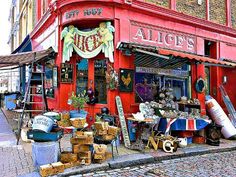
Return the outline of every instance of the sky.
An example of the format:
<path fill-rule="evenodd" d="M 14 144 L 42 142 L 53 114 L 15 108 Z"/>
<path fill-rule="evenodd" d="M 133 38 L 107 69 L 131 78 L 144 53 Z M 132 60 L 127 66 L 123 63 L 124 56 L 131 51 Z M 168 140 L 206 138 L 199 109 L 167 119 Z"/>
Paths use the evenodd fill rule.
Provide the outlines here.
<path fill-rule="evenodd" d="M 5 55 L 10 54 L 10 47 L 7 43 L 9 38 L 10 26 L 10 22 L 8 20 L 10 9 L 11 0 L 0 0 L 0 55 Z"/>

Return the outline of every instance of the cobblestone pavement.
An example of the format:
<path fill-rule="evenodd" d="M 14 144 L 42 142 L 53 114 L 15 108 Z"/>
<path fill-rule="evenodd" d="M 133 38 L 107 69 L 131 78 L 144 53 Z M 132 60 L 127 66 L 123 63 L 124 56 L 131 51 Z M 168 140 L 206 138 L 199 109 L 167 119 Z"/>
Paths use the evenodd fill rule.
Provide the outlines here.
<path fill-rule="evenodd" d="M 19 146 L 4 147 L 0 147 L 0 177 L 15 177 L 17 176 L 26 174 L 33 171 L 34 169 L 31 154 L 26 152 L 23 148 L 22 146 L 18 145 Z"/>
<path fill-rule="evenodd" d="M 231 152 L 216 153 L 197 156 L 188 157 L 169 160 L 166 160 L 159 163 L 144 165 L 132 167 L 127 167 L 119 169 L 115 169 L 106 171 L 99 171 L 91 173 L 82 174 L 70 176 L 71 177 L 77 177 L 84 176 L 88 177 L 103 176 L 101 177 L 109 176 L 114 177 L 118 176 L 123 177 L 146 177 L 150 176 L 163 177 L 236 177 L 236 151 L 229 151 Z"/>

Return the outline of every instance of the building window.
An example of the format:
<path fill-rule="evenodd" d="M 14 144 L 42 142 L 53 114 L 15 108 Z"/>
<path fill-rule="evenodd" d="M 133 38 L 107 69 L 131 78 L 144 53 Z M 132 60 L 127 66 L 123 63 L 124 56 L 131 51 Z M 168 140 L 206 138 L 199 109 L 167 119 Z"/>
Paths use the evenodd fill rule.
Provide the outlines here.
<path fill-rule="evenodd" d="M 81 59 L 77 64 L 77 77 L 76 81 L 77 87 L 76 91 L 77 95 L 79 93 L 83 93 L 83 91 L 88 89 L 88 59 Z"/>
<path fill-rule="evenodd" d="M 104 59 L 102 60 L 95 60 L 94 65 L 94 83 L 95 81 L 94 89 L 95 87 L 94 92 L 95 98 L 96 98 L 98 103 L 106 104 L 107 102 L 107 95 L 106 80 L 106 76 L 105 72 L 107 71 L 107 66 L 106 62 L 108 62 Z"/>

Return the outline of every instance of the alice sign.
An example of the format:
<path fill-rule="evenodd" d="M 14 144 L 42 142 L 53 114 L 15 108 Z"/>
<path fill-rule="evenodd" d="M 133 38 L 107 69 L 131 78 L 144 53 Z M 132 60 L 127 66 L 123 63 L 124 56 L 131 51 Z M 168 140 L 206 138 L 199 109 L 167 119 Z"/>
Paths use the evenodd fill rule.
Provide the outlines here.
<path fill-rule="evenodd" d="M 182 33 L 161 28 L 162 27 L 148 25 L 135 22 L 131 21 L 131 37 L 130 41 L 133 42 L 138 43 L 155 46 L 165 48 L 173 49 L 192 53 L 196 53 L 196 37 L 192 35 Z"/>
<path fill-rule="evenodd" d="M 112 27 L 111 22 L 103 22 L 99 24 L 99 27 L 94 29 L 90 31 L 81 31 L 72 25 L 69 26 L 64 28 L 61 35 L 61 40 L 64 39 L 63 52 L 63 58 L 62 62 L 69 61 L 71 56 L 74 50 L 80 57 L 84 58 L 92 58 L 96 56 L 102 51 L 107 59 L 108 57 L 110 62 L 114 62 L 113 55 L 114 48 L 113 39 L 113 34 L 112 34 L 115 30 L 113 26 Z"/>

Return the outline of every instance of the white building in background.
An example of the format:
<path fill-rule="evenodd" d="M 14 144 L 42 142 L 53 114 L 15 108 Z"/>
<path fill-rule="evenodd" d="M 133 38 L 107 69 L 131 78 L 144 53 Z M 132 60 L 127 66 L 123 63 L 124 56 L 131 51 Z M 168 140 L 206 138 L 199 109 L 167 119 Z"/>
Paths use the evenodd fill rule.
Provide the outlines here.
<path fill-rule="evenodd" d="M 19 89 L 20 84 L 19 69 L 15 69 L 11 70 L 0 70 L 0 93 L 9 92 L 14 92 L 19 91 L 20 87 Z"/>

